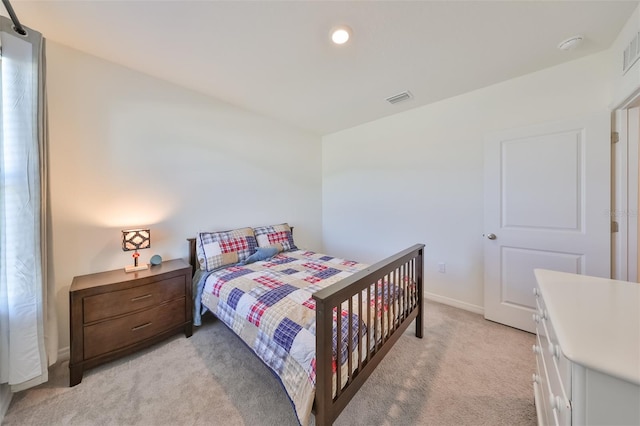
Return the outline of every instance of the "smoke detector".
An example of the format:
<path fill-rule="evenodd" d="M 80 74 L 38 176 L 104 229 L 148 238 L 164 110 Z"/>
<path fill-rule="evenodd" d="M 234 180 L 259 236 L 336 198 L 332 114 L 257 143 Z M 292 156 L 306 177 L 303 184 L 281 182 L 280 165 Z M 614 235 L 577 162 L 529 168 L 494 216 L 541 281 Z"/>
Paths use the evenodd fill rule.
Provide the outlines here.
<path fill-rule="evenodd" d="M 582 43 L 584 38 L 580 35 L 576 35 L 576 36 L 571 37 L 563 41 L 558 44 L 557 48 L 564 51 L 575 49 L 577 47 Z"/>

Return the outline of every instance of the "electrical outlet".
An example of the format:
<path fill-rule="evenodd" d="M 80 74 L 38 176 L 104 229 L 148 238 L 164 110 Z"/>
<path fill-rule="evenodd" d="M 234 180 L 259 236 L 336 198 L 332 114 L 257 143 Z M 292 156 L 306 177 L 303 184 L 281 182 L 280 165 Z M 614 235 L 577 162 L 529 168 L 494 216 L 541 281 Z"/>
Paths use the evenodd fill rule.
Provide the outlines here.
<path fill-rule="evenodd" d="M 441 262 L 439 263 L 438 264 L 438 271 L 441 273 L 446 273 L 446 263 L 442 262 Z"/>

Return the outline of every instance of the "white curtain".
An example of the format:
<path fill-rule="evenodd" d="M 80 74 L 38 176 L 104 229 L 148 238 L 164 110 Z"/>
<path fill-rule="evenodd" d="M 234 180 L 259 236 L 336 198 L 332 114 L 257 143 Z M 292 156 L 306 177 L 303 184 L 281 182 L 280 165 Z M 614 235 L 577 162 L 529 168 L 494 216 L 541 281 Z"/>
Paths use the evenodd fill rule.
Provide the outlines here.
<path fill-rule="evenodd" d="M 0 16 L 1 69 L 0 74 L 0 284 L 0 383 L 8 383 L 14 392 L 45 382 L 48 378 L 48 366 L 55 362 L 57 353 L 54 294 L 48 287 L 47 244 L 47 160 L 46 105 L 44 79 L 44 41 L 40 33 L 27 28 L 27 36 L 18 35 L 9 19 Z"/>

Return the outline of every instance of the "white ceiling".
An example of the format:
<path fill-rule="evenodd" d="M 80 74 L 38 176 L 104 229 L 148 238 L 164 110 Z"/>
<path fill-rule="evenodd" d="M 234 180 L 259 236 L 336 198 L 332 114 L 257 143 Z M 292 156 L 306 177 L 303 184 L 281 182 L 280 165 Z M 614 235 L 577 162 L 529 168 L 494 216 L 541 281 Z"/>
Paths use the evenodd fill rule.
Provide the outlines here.
<path fill-rule="evenodd" d="M 637 5 L 637 1 L 321 1 L 68 1 L 36 1 L 14 0 L 12 4 L 22 23 L 43 33 L 46 38 L 209 95 L 235 105 L 320 134 L 326 134 L 463 93 L 603 50 L 609 47 Z M 330 43 L 328 31 L 337 24 L 347 24 L 354 30 L 353 38 L 347 45 L 339 47 Z M 584 35 L 585 41 L 577 50 L 566 52 L 556 49 L 558 42 L 577 34 Z M 415 98 L 402 104 L 389 105 L 384 98 L 409 89 Z"/>

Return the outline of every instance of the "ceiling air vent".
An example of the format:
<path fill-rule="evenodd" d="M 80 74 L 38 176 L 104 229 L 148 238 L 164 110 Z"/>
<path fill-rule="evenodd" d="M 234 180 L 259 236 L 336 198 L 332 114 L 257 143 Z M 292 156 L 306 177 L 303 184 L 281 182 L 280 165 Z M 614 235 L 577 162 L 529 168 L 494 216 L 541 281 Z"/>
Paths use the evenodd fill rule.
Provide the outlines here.
<path fill-rule="evenodd" d="M 394 104 L 408 100 L 412 98 L 412 94 L 408 91 L 404 91 L 404 92 L 399 93 L 390 97 L 386 98 L 386 101 L 390 103 L 390 104 Z"/>
<path fill-rule="evenodd" d="M 623 75 L 637 62 L 640 57 L 640 32 L 637 32 L 626 48 L 623 53 Z"/>

